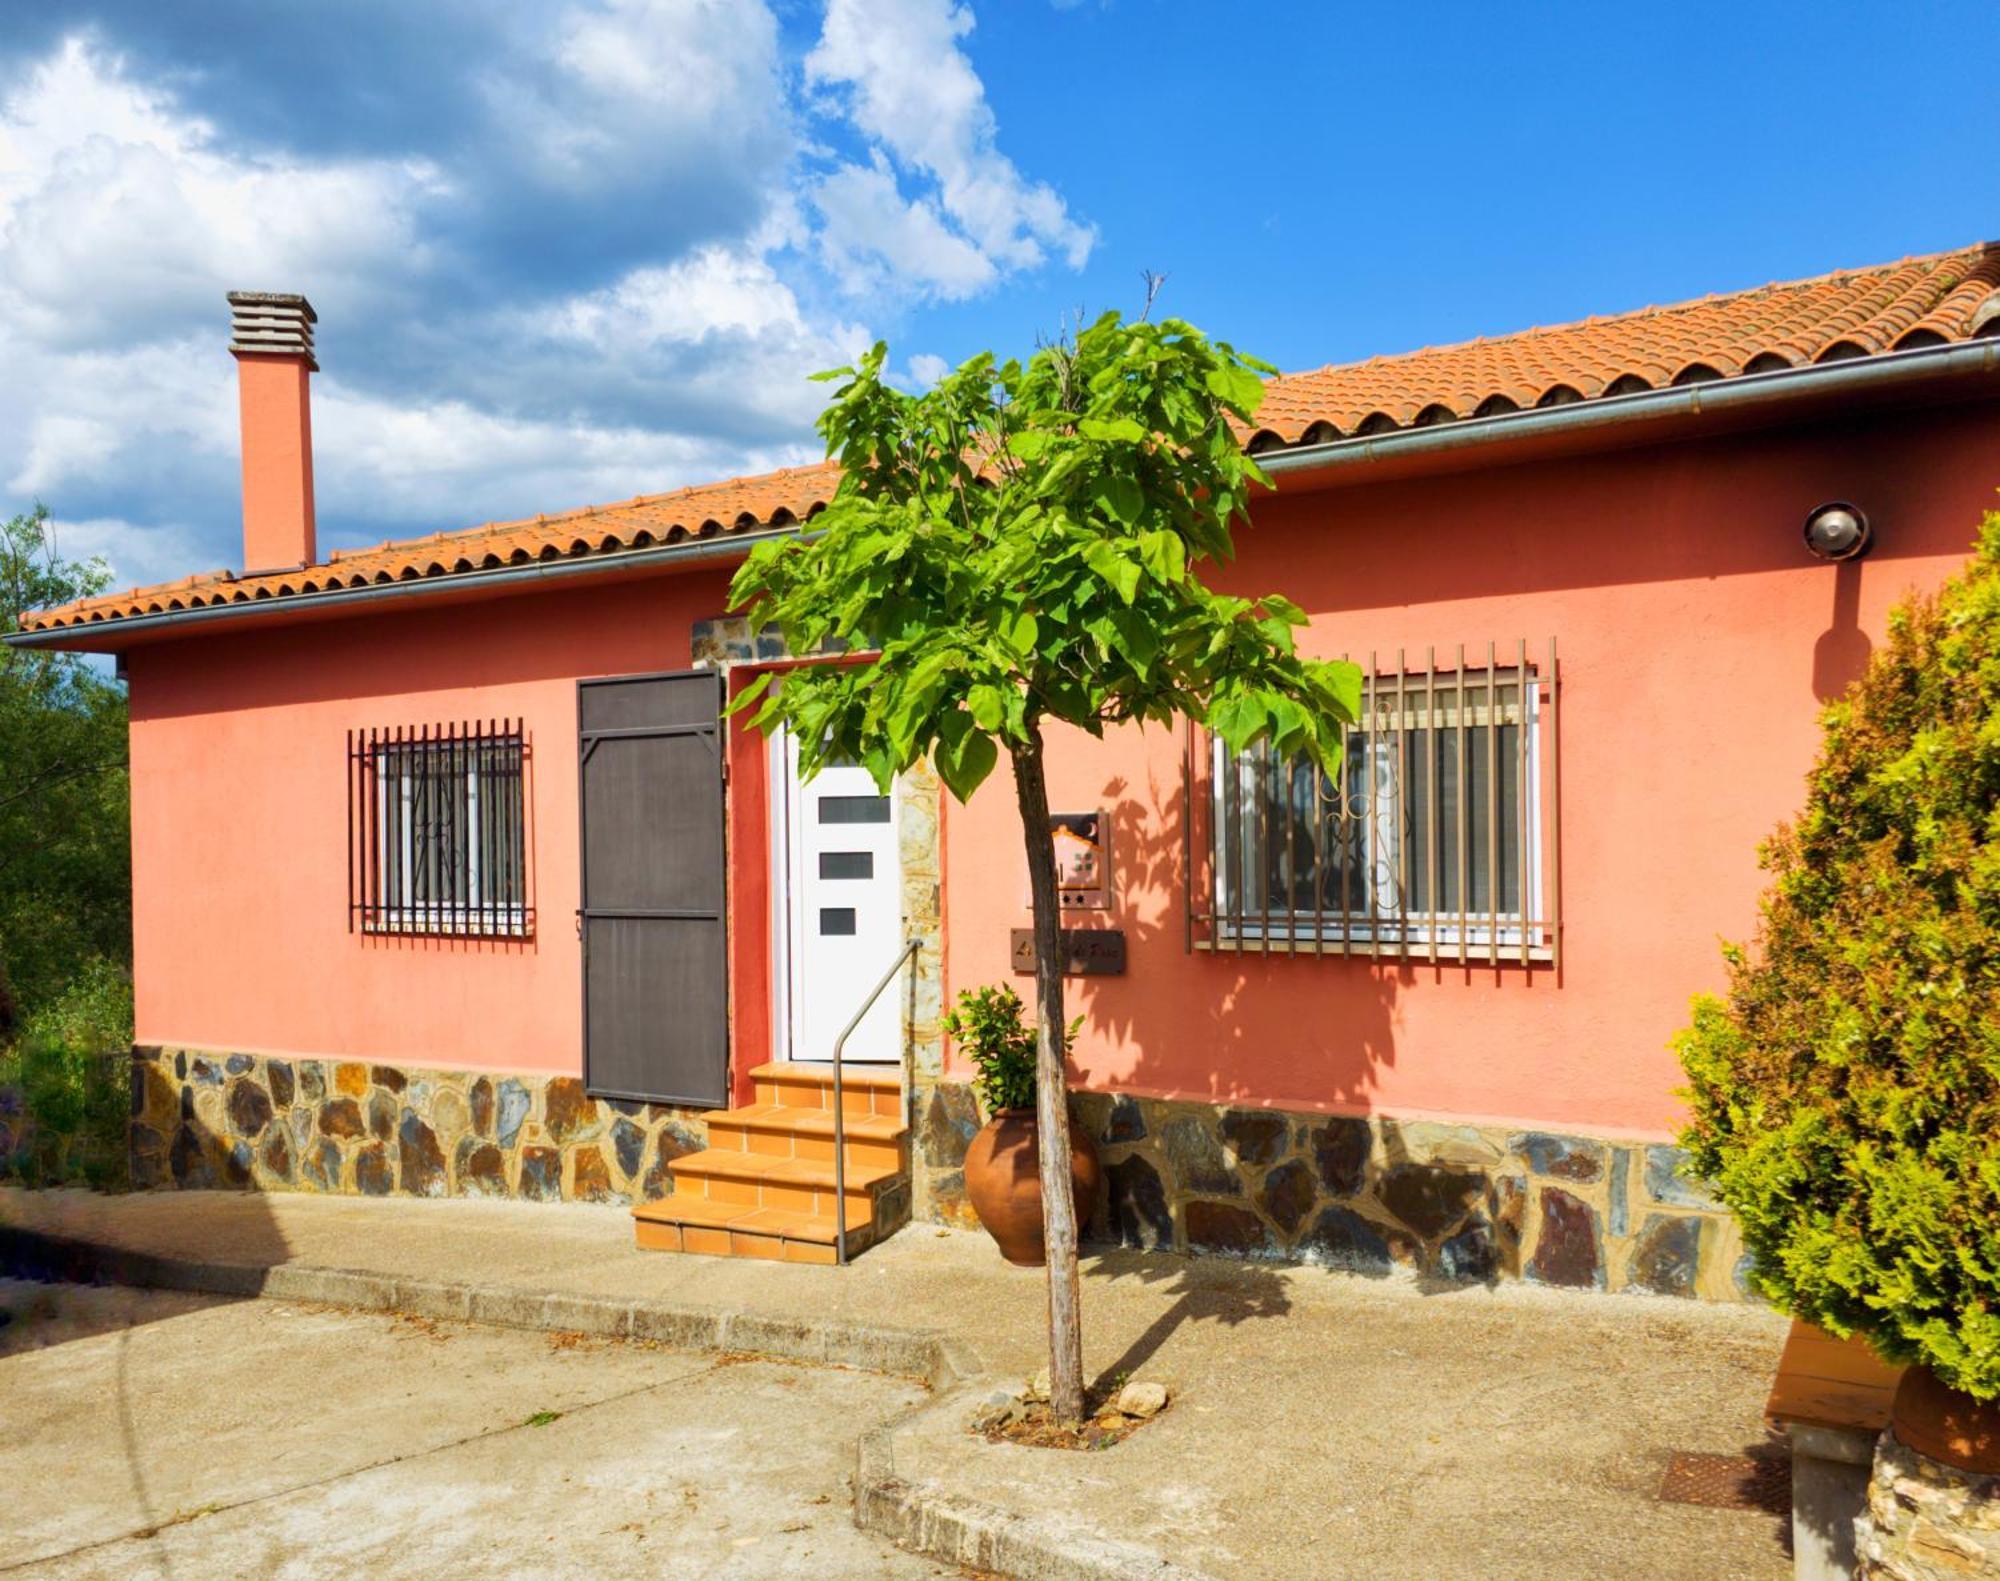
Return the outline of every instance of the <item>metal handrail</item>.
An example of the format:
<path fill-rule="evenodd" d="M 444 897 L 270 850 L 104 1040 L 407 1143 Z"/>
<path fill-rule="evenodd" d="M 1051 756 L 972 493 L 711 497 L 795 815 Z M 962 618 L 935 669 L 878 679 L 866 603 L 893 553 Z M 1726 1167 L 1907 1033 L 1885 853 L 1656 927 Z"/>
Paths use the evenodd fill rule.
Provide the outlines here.
<path fill-rule="evenodd" d="M 833 1072 L 835 1207 L 837 1265 L 845 1266 L 848 1260 L 846 1231 L 844 1117 L 842 1066 L 844 1044 L 905 964 L 921 947 L 921 938 L 908 939 L 888 969 L 835 1040 L 832 1054 Z"/>

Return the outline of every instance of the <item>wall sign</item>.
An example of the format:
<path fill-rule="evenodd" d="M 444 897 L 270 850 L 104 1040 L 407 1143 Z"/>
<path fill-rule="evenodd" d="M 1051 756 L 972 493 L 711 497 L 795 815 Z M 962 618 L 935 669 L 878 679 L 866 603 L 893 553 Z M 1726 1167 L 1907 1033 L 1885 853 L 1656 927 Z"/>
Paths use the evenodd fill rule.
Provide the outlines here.
<path fill-rule="evenodd" d="M 1065 976 L 1122 975 L 1126 972 L 1126 935 L 1122 929 L 1066 928 L 1061 930 Z M 1035 970 L 1034 934 L 1032 928 L 1011 929 L 1011 960 L 1013 972 L 1020 975 L 1032 975 Z"/>

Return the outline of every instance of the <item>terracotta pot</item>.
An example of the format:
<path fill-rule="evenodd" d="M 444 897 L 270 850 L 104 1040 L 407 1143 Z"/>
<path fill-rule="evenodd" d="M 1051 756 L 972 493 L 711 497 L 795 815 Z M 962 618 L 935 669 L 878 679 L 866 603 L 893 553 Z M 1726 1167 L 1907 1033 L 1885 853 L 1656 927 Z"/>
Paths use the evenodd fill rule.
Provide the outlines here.
<path fill-rule="evenodd" d="M 990 1232 L 1006 1261 L 1021 1266 L 1042 1266 L 1046 1261 L 1039 1166 L 1037 1117 L 1033 1108 L 1001 1110 L 972 1138 L 963 1164 L 966 1192 L 983 1227 Z M 1079 1230 L 1094 1204 L 1100 1168 L 1092 1140 L 1074 1124 L 1070 1128 L 1072 1185 L 1076 1202 Z"/>
<path fill-rule="evenodd" d="M 1977 1474 L 2000 1474 L 2000 1401 L 1981 1401 L 1940 1381 L 1927 1367 L 1914 1366 L 1905 1371 L 1892 1402 L 1891 1425 L 1897 1439 L 1907 1447 L 1935 1461 Z"/>

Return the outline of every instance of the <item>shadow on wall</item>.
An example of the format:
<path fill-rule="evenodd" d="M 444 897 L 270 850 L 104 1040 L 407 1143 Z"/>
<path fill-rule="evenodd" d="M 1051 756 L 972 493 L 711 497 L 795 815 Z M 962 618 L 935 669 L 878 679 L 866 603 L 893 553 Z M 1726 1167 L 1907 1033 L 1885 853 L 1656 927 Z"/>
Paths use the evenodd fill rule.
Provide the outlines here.
<path fill-rule="evenodd" d="M 1316 1264 L 1377 1278 L 1399 1271 L 1433 1293 L 1516 1278 L 1567 1288 L 1626 1289 L 1727 1300 L 1746 1298 L 1740 1236 L 1722 1208 L 1679 1174 L 1679 1149 L 1508 1127 L 1400 1119 L 1368 1112 L 1383 1069 L 1396 1061 L 1396 1005 L 1406 985 L 1422 980 L 1517 980 L 1521 966 L 1289 957 L 1252 951 L 1196 959 L 1203 990 L 1171 1005 L 1071 978 L 1069 1003 L 1120 1046 L 1125 1063 L 1094 1078 L 1106 1090 L 1075 1093 L 1073 1121 L 1099 1148 L 1104 1185 L 1087 1211 L 1086 1241 L 1141 1252 L 1192 1252 Z M 1181 959 L 1187 789 L 1153 782 L 1142 797 L 1116 779 L 1103 787 L 1120 883 L 1111 922 L 1125 930 L 1133 959 Z M 1309 1029 L 1318 1094 L 1356 1112 L 1289 1111 L 1251 1101 L 1262 1049 L 1238 1006 L 1300 972 L 1318 974 L 1293 997 L 1316 1017 Z M 970 1088 L 946 1082 L 923 1094 L 915 1143 L 927 1183 L 926 1216 L 968 1222 L 960 1175 L 966 1146 L 979 1124 Z M 1169 1075 L 1151 1043 L 1167 1017 L 1179 1057 Z M 1109 1270 L 1181 1278 L 1180 1265 L 1114 1263 Z M 1534 985 L 1556 981 L 1546 965 L 1531 968 Z M 1206 1090 L 1187 1091 L 1192 1070 Z M 1176 1303 L 1181 1321 L 1198 1304 Z"/>
<path fill-rule="evenodd" d="M 1830 703 L 1843 694 L 1864 672 L 1872 655 L 1872 641 L 1859 625 L 1862 566 L 1859 561 L 1846 561 L 1835 567 L 1831 619 L 1827 630 L 1816 639 L 1813 655 L 1813 692 L 1822 704 Z"/>

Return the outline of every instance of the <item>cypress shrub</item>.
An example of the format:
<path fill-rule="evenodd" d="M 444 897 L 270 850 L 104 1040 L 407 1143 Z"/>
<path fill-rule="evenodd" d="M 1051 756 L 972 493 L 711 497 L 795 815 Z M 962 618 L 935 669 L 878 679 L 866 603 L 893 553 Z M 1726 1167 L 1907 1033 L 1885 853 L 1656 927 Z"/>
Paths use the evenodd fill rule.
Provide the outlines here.
<path fill-rule="evenodd" d="M 1934 597 L 1914 599 L 1893 614 L 1888 639 L 1858 683 L 1824 714 L 1824 740 L 1801 816 L 1766 843 L 1760 859 L 1774 877 L 1763 901 L 1756 950 L 1727 947 L 1728 997 L 1701 997 L 1676 1045 L 1689 1079 L 1692 1119 L 1683 1137 L 1695 1167 L 1736 1214 L 1756 1263 L 1754 1281 L 1775 1304 L 1840 1336 L 1863 1331 L 1888 1361 L 1926 1364 L 1944 1383 L 1984 1399 L 2000 1398 L 2000 513 L 1988 515 L 1970 566 Z"/>

